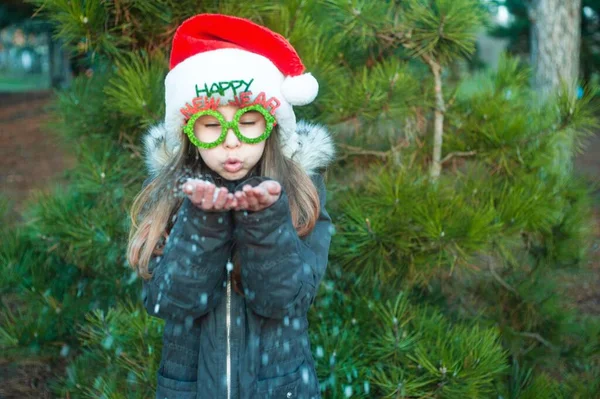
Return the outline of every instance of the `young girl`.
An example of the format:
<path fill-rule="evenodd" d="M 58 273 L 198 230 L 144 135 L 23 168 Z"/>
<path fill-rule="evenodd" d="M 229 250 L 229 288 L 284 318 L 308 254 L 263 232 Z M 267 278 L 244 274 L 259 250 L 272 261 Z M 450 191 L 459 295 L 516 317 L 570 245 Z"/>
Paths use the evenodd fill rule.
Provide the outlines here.
<path fill-rule="evenodd" d="M 151 128 L 144 139 L 149 177 L 132 205 L 132 224 L 127 259 L 144 280 L 142 298 L 148 313 L 165 320 L 162 356 L 158 372 L 156 399 L 321 398 L 308 333 L 307 314 L 326 270 L 332 227 L 325 205 L 326 193 L 322 172 L 335 155 L 331 137 L 322 127 L 296 121 L 292 106 L 308 104 L 317 96 L 318 83 L 307 73 L 296 51 L 282 36 L 247 20 L 223 15 L 201 14 L 186 20 L 175 32 L 170 59 L 170 70 L 165 79 L 165 122 Z"/>

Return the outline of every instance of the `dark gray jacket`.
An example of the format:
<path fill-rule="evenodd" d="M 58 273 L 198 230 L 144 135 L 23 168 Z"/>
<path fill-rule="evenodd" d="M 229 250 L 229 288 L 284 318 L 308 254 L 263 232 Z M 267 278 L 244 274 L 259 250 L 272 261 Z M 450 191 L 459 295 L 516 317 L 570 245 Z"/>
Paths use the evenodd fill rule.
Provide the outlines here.
<path fill-rule="evenodd" d="M 287 195 L 284 189 L 278 200 L 268 208 L 257 212 L 234 211 L 224 212 L 202 211 L 186 198 L 179 210 L 162 255 L 153 257 L 150 263 L 153 279 L 143 283 L 143 302 L 149 314 L 165 320 L 162 356 L 157 378 L 156 399 L 183 399 L 320 398 L 319 385 L 308 335 L 307 313 L 313 301 L 326 269 L 332 228 L 330 217 L 325 209 L 326 191 L 322 174 L 316 173 L 310 175 L 319 193 L 321 211 L 315 227 L 307 237 L 299 238 L 292 224 Z M 241 261 L 241 276 L 245 297 L 238 295 L 233 289 L 230 275 L 233 243 Z M 222 182 L 231 192 L 240 189 L 245 184 L 257 185 L 267 177 L 253 176 L 241 182 Z"/>

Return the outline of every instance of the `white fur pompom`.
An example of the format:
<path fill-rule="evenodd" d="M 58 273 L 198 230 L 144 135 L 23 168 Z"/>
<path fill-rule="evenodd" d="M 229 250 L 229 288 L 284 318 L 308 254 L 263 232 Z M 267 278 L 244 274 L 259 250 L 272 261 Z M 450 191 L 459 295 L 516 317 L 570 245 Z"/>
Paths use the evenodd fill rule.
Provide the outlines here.
<path fill-rule="evenodd" d="M 287 102 L 294 106 L 306 105 L 312 102 L 317 97 L 319 86 L 317 81 L 311 73 L 306 73 L 298 76 L 290 76 L 286 77 L 281 86 L 281 91 Z"/>

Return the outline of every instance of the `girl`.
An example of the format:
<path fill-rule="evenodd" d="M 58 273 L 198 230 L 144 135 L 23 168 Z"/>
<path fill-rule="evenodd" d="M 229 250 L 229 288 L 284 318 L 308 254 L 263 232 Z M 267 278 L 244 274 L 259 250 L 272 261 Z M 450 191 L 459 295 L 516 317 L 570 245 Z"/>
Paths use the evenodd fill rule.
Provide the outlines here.
<path fill-rule="evenodd" d="M 215 14 L 201 14 L 184 21 L 174 35 L 170 59 L 170 70 L 165 79 L 165 122 L 151 128 L 144 138 L 147 166 L 150 172 L 131 209 L 132 224 L 127 259 L 144 280 L 142 298 L 148 313 L 165 320 L 162 356 L 158 372 L 156 399 L 321 398 L 308 333 L 307 314 L 326 269 L 332 226 L 325 205 L 326 193 L 322 173 L 335 154 L 331 138 L 322 127 L 296 121 L 292 106 L 308 104 L 317 96 L 318 82 L 305 70 L 295 50 L 283 37 L 248 20 Z"/>

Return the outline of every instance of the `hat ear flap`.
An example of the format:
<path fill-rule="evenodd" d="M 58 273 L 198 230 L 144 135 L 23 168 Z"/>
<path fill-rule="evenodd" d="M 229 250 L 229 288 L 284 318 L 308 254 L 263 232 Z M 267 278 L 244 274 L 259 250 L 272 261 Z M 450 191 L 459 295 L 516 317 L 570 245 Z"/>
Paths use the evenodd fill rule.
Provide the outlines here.
<path fill-rule="evenodd" d="M 319 87 L 318 83 L 311 73 L 307 73 L 297 76 L 289 76 L 284 79 L 281 88 L 281 93 L 287 102 L 294 106 L 300 106 L 310 104 L 316 97 L 318 93 Z"/>

